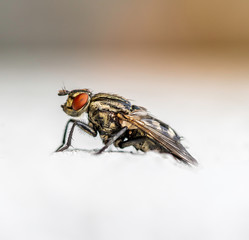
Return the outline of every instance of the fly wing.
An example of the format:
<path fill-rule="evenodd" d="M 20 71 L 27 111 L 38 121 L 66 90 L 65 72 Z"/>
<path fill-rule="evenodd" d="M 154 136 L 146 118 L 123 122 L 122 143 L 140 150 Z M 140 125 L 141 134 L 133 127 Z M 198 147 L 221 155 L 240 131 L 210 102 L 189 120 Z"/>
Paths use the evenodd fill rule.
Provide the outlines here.
<path fill-rule="evenodd" d="M 119 117 L 128 122 L 134 125 L 143 131 L 152 139 L 172 154 L 173 156 L 187 164 L 197 165 L 196 159 L 191 156 L 180 142 L 180 138 L 175 131 L 166 124 L 148 114 L 148 111 L 139 110 L 135 111 L 128 115 L 123 115 Z"/>

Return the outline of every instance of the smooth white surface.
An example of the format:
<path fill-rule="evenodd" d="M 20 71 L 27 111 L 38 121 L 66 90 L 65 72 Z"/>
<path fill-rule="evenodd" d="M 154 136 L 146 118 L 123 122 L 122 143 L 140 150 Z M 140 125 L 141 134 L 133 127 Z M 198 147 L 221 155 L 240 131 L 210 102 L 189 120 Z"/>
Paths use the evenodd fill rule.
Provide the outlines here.
<path fill-rule="evenodd" d="M 1 55 L 0 74 L 1 93 L 0 144 L 0 239 L 142 239 L 248 239 L 249 203 L 248 185 L 249 179 L 249 144 L 248 135 L 249 125 L 248 102 L 249 98 L 248 63 L 246 59 L 236 62 L 231 58 L 202 58 L 196 55 L 189 60 L 188 56 L 167 55 L 158 57 L 131 57 L 115 55 L 92 55 L 88 53 L 35 52 L 7 53 Z M 69 90 L 76 88 L 90 88 L 96 93 L 100 91 L 118 93 L 149 109 L 152 114 L 169 124 L 185 138 L 184 144 L 200 163 L 199 168 L 189 168 L 176 163 L 170 156 L 164 157 L 156 153 L 141 154 L 119 153 L 106 153 L 100 156 L 95 156 L 90 153 L 78 150 L 55 154 L 53 152 L 60 143 L 64 126 L 68 118 L 61 110 L 60 105 L 65 102 L 65 97 L 58 97 L 57 92 L 65 84 Z M 101 139 L 89 137 L 76 130 L 73 145 L 78 148 L 89 149 L 102 147 Z"/>

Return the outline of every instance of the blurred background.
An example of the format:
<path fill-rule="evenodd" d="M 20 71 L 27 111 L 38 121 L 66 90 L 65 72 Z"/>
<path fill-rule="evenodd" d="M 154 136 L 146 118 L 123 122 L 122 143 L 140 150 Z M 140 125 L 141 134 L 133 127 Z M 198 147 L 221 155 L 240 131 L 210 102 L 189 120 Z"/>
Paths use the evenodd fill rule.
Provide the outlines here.
<path fill-rule="evenodd" d="M 230 0 L 202 1 L 191 0 L 187 1 L 180 0 L 178 1 L 145 0 L 121 1 L 105 0 L 101 1 L 75 0 L 69 1 L 50 1 L 13 0 L 2 2 L 0 19 L 1 25 L 1 45 L 14 45 L 39 46 L 46 45 L 50 46 L 67 45 L 93 46 L 94 47 L 102 45 L 113 46 L 131 45 L 137 47 L 142 45 L 165 46 L 178 44 L 183 45 L 199 45 L 208 44 L 225 46 L 229 44 L 242 45 L 248 45 L 249 36 L 248 25 L 249 20 L 248 11 L 249 5 L 248 1 L 241 0 L 235 1 Z"/>
<path fill-rule="evenodd" d="M 2 107 L 0 122 L 0 239 L 137 239 L 196 239 L 217 240 L 248 239 L 249 203 L 248 185 L 249 179 L 249 111 L 249 1 L 243 0 L 179 1 L 155 0 L 101 0 L 97 1 L 83 0 L 60 1 L 36 0 L 7 0 L 0 3 L 0 100 Z M 117 93 L 148 109 L 153 115 L 169 124 L 181 135 L 185 137 L 183 143 L 201 165 L 195 169 L 190 169 L 176 163 L 172 157 L 155 154 L 107 153 L 97 157 L 87 152 L 77 150 L 56 154 L 52 153 L 60 144 L 65 123 L 69 118 L 61 110 L 60 106 L 67 99 L 57 96 L 58 90 L 65 86 L 69 90 L 80 88 L 91 88 L 94 93 L 101 92 Z M 87 136 L 76 130 L 73 145 L 77 149 L 93 149 L 102 147 L 101 139 Z"/>

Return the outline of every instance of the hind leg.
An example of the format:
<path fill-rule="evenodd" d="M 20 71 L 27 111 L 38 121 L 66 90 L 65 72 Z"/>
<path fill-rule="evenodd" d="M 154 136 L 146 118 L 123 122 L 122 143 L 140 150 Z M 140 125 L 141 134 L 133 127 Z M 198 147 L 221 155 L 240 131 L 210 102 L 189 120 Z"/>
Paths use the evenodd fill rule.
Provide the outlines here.
<path fill-rule="evenodd" d="M 137 149 L 135 150 L 140 150 L 144 152 L 156 150 L 154 151 L 158 151 L 162 153 L 169 153 L 166 150 L 161 148 L 161 147 L 151 140 L 144 136 L 140 136 L 142 137 L 137 137 L 133 139 L 122 141 L 120 140 L 115 143 L 115 146 L 118 147 L 123 148 L 121 149 L 132 146 Z"/>

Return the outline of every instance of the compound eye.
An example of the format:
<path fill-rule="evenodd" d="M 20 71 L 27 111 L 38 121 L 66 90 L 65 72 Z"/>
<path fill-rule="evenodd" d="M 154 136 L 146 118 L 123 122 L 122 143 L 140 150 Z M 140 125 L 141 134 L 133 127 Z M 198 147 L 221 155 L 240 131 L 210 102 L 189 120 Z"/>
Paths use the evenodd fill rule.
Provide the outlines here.
<path fill-rule="evenodd" d="M 88 98 L 88 94 L 87 93 L 84 93 L 80 94 L 74 98 L 72 105 L 73 110 L 77 111 L 78 110 L 82 108 L 87 102 Z"/>

